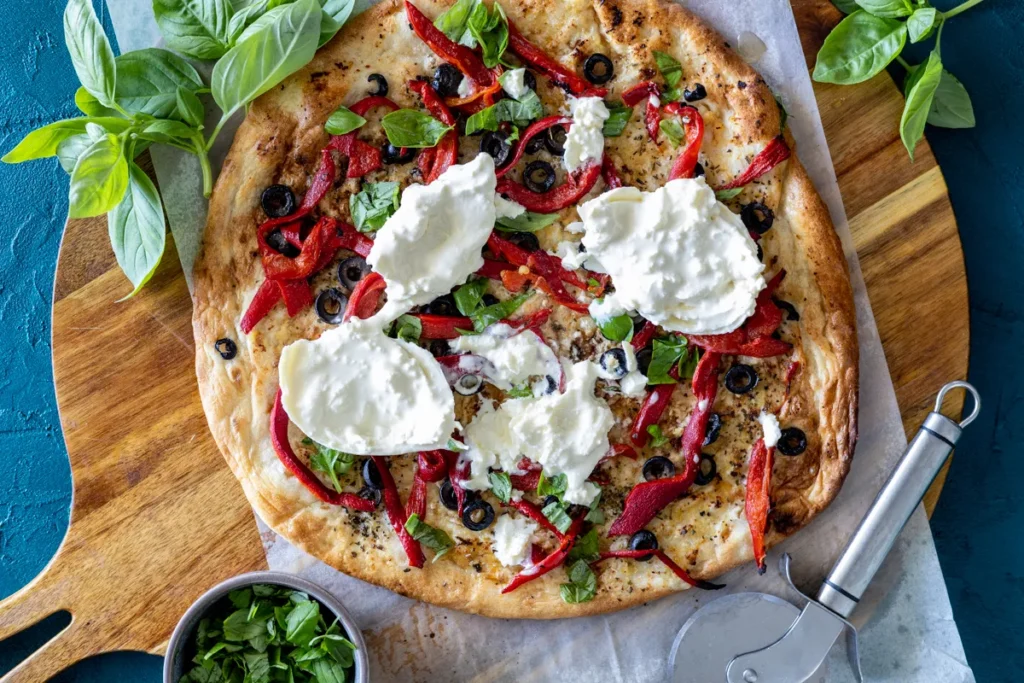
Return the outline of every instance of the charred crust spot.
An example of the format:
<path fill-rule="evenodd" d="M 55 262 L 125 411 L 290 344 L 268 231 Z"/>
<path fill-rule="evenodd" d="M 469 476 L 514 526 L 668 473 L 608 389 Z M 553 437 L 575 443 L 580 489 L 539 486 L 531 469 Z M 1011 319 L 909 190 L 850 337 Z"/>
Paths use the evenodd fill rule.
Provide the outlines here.
<path fill-rule="evenodd" d="M 330 72 L 322 71 L 317 71 L 310 74 L 310 80 L 316 80 L 328 76 Z"/>
<path fill-rule="evenodd" d="M 631 24 L 635 27 L 642 27 L 644 24 L 644 16 L 638 12 L 634 17 Z"/>
<path fill-rule="evenodd" d="M 647 67 L 643 67 L 640 72 L 641 76 L 644 80 L 649 80 L 653 78 L 656 74 L 655 68 Z"/>
<path fill-rule="evenodd" d="M 624 19 L 622 11 L 617 7 L 611 7 L 612 16 L 611 25 L 613 29 L 616 28 L 622 24 Z"/>
<path fill-rule="evenodd" d="M 737 86 L 740 90 L 744 90 L 748 87 L 746 82 L 741 80 L 742 81 L 738 81 Z"/>

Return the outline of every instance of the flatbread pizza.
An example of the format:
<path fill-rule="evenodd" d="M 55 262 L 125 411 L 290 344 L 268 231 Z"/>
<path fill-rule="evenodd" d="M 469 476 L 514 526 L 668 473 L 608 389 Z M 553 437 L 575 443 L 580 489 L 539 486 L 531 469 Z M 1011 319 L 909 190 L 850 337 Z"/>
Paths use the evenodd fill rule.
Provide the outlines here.
<path fill-rule="evenodd" d="M 857 352 L 854 309 L 845 259 L 825 207 L 795 155 L 781 108 L 763 79 L 692 13 L 666 0 L 388 1 L 353 19 L 306 67 L 253 104 L 234 141 L 213 195 L 201 254 L 195 270 L 194 319 L 199 387 L 212 434 L 260 517 L 292 543 L 346 573 L 429 603 L 497 617 L 556 618 L 623 609 L 691 586 L 713 590 L 715 577 L 749 561 L 763 569 L 765 549 L 805 525 L 834 499 L 849 468 L 856 436 Z"/>

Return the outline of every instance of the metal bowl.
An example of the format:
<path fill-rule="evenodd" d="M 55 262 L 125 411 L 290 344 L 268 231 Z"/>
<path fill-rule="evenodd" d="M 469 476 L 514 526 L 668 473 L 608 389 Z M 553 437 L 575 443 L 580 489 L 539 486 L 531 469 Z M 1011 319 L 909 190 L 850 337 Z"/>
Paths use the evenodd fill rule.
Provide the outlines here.
<path fill-rule="evenodd" d="M 204 594 L 187 610 L 178 623 L 169 640 L 163 668 L 163 683 L 178 683 L 190 662 L 186 660 L 185 655 L 198 623 L 215 604 L 227 596 L 230 591 L 256 584 L 270 584 L 282 586 L 307 593 L 334 614 L 349 638 L 356 646 L 353 683 L 369 683 L 369 669 L 365 643 L 361 631 L 351 615 L 342 604 L 324 589 L 310 582 L 290 574 L 268 571 L 261 571 L 243 574 L 229 579 L 213 587 Z"/>

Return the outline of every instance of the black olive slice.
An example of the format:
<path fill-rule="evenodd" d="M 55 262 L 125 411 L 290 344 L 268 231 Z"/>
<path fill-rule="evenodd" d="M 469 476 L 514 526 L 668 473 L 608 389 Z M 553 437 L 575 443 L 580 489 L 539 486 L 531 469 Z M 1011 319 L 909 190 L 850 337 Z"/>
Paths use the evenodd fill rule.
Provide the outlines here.
<path fill-rule="evenodd" d="M 735 394 L 744 394 L 755 388 L 759 381 L 759 377 L 757 373 L 751 366 L 743 364 L 735 364 L 727 372 L 725 378 L 725 385 L 728 390 Z"/>
<path fill-rule="evenodd" d="M 334 325 L 340 324 L 343 320 L 344 314 L 348 304 L 348 297 L 342 292 L 335 288 L 327 288 L 320 292 L 315 299 L 315 310 L 319 318 L 326 323 Z"/>
<path fill-rule="evenodd" d="M 462 517 L 463 526 L 473 531 L 480 531 L 487 528 L 493 523 L 495 516 L 495 512 L 492 506 L 486 500 L 478 499 L 464 505 Z"/>
<path fill-rule="evenodd" d="M 652 347 L 650 346 L 645 347 L 636 353 L 637 367 L 638 371 L 645 375 L 647 374 L 653 355 Z"/>
<path fill-rule="evenodd" d="M 542 395 L 549 395 L 555 393 L 558 389 L 558 381 L 554 377 L 550 375 L 545 375 L 545 381 L 546 383 Z"/>
<path fill-rule="evenodd" d="M 431 83 L 432 88 L 443 97 L 449 97 L 456 96 L 460 85 L 464 77 L 462 73 L 454 66 L 448 63 L 442 63 L 435 71 Z"/>
<path fill-rule="evenodd" d="M 545 147 L 546 139 L 545 132 L 532 137 L 526 144 L 525 151 L 526 154 L 535 154 Z"/>
<path fill-rule="evenodd" d="M 599 53 L 594 53 L 585 61 L 583 69 L 584 74 L 588 81 L 594 84 L 599 85 L 606 83 L 612 79 L 614 75 L 614 66 L 610 58 L 603 54 Z"/>
<path fill-rule="evenodd" d="M 753 202 L 743 206 L 741 210 L 741 218 L 744 224 L 748 229 L 756 234 L 761 235 L 765 233 L 773 226 L 774 220 L 774 212 L 761 202 Z"/>
<path fill-rule="evenodd" d="M 702 445 L 706 446 L 714 442 L 718 439 L 722 423 L 721 415 L 717 413 L 712 413 L 709 417 L 706 429 L 706 433 Z"/>
<path fill-rule="evenodd" d="M 651 481 L 670 477 L 675 474 L 675 467 L 671 460 L 662 456 L 655 456 L 647 460 L 644 464 L 642 470 L 643 477 L 647 481 Z"/>
<path fill-rule="evenodd" d="M 458 501 L 455 490 L 450 480 L 447 477 L 441 485 L 439 492 L 439 497 L 442 504 L 445 508 L 454 511 L 458 511 Z"/>
<path fill-rule="evenodd" d="M 629 549 L 634 551 L 641 550 L 657 550 L 659 546 L 656 536 L 651 532 L 645 529 L 642 529 L 631 536 L 629 542 Z M 636 561 L 646 562 L 653 558 L 653 553 L 644 557 L 636 558 Z"/>
<path fill-rule="evenodd" d="M 237 354 L 237 345 L 232 339 L 226 338 L 221 338 L 214 343 L 215 349 L 224 360 L 232 360 Z"/>
<path fill-rule="evenodd" d="M 540 249 L 539 241 L 535 234 L 524 232 L 509 232 L 503 236 L 509 241 L 523 249 L 529 251 L 536 251 Z"/>
<path fill-rule="evenodd" d="M 688 88 L 684 90 L 683 96 L 685 101 L 689 103 L 694 103 L 706 98 L 707 94 L 704 84 L 696 83 L 692 90 Z"/>
<path fill-rule="evenodd" d="M 277 218 L 289 215 L 294 212 L 297 204 L 294 193 L 288 186 L 279 184 L 268 186 L 261 195 L 261 206 L 268 217 L 273 218 Z"/>
<path fill-rule="evenodd" d="M 557 125 L 545 130 L 543 136 L 545 146 L 552 155 L 560 156 L 564 154 L 564 147 L 567 135 L 565 128 L 561 125 Z"/>
<path fill-rule="evenodd" d="M 699 486 L 707 485 L 715 479 L 717 472 L 717 466 L 714 458 L 711 454 L 702 453 L 700 457 L 700 461 L 694 483 Z"/>
<path fill-rule="evenodd" d="M 279 229 L 275 229 L 269 233 L 266 237 L 267 244 L 273 249 L 279 253 L 289 258 L 294 258 L 299 255 L 300 249 L 296 247 L 286 239 Z"/>
<path fill-rule="evenodd" d="M 435 299 L 427 305 L 427 312 L 433 315 L 448 316 L 456 316 L 460 315 L 453 295 L 447 294 Z"/>
<path fill-rule="evenodd" d="M 555 182 L 556 178 L 555 170 L 549 162 L 541 160 L 536 160 L 529 163 L 523 172 L 523 181 L 527 188 L 533 192 L 538 193 L 542 193 L 546 192 L 552 188 Z"/>
<path fill-rule="evenodd" d="M 796 456 L 802 454 L 805 450 L 807 446 L 807 439 L 805 433 L 798 428 L 790 427 L 782 430 L 776 448 L 781 454 L 789 456 Z"/>
<path fill-rule="evenodd" d="M 438 339 L 429 341 L 428 349 L 432 355 L 436 358 L 450 355 L 450 348 L 448 342 L 445 340 Z"/>
<path fill-rule="evenodd" d="M 382 491 L 378 488 L 373 488 L 369 486 L 365 486 L 356 494 L 361 498 L 372 501 L 375 507 L 380 505 L 382 498 Z"/>
<path fill-rule="evenodd" d="M 480 146 L 481 152 L 488 154 L 494 159 L 495 166 L 499 168 L 503 166 L 508 162 L 512 155 L 512 147 L 508 140 L 508 135 L 500 131 L 489 131 L 482 136 Z"/>
<path fill-rule="evenodd" d="M 489 306 L 494 305 L 500 303 L 500 300 L 494 295 L 489 293 L 485 293 L 481 298 L 482 306 Z"/>
<path fill-rule="evenodd" d="M 528 89 L 536 91 L 537 86 L 537 82 L 536 77 L 530 70 L 526 70 L 524 74 L 524 84 Z"/>
<path fill-rule="evenodd" d="M 614 379 L 620 379 L 628 374 L 626 352 L 621 348 L 612 348 L 602 354 L 599 359 L 599 363 L 602 369 Z"/>
<path fill-rule="evenodd" d="M 705 177 L 706 173 L 705 169 L 701 163 L 697 162 L 694 168 L 694 178 L 701 177 Z"/>
<path fill-rule="evenodd" d="M 340 261 L 338 268 L 338 278 L 341 285 L 351 291 L 371 270 L 365 259 L 359 256 L 353 256 Z"/>
<path fill-rule="evenodd" d="M 386 97 L 389 92 L 389 85 L 387 79 L 382 74 L 376 73 L 372 73 L 367 78 L 368 82 L 376 84 L 376 88 L 368 93 L 371 96 L 375 96 Z"/>
<path fill-rule="evenodd" d="M 773 302 L 782 310 L 786 312 L 787 320 L 792 321 L 800 321 L 800 315 L 796 308 L 790 303 L 784 300 L 773 298 Z"/>
<path fill-rule="evenodd" d="M 382 158 L 385 164 L 401 164 L 411 162 L 417 153 L 413 148 L 399 148 L 388 142 L 382 149 Z"/>
<path fill-rule="evenodd" d="M 479 375 L 471 374 L 467 374 L 458 378 L 454 383 L 453 388 L 459 394 L 465 396 L 470 396 L 479 393 L 484 387 L 484 381 Z"/>
<path fill-rule="evenodd" d="M 370 488 L 379 490 L 383 488 L 383 481 L 380 473 L 375 463 L 371 458 L 366 458 L 363 464 L 361 472 L 366 486 Z"/>

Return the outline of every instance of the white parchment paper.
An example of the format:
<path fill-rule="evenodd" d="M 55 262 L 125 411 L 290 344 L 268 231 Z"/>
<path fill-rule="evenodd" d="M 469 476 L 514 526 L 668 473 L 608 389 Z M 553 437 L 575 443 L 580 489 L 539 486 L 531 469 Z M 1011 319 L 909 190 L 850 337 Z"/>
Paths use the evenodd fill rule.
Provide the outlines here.
<path fill-rule="evenodd" d="M 676 633 L 696 608 L 728 592 L 757 590 L 796 600 L 775 568 L 781 551 L 793 554 L 795 578 L 805 591 L 813 594 L 906 445 L 895 396 L 854 248 L 792 13 L 788 0 L 681 0 L 735 44 L 740 33 L 753 32 L 768 48 L 754 64 L 786 105 L 801 159 L 828 205 L 849 261 L 856 301 L 861 349 L 860 439 L 852 469 L 837 500 L 810 525 L 769 554 L 769 573 L 760 577 L 748 566 L 722 577 L 728 588 L 711 594 L 694 590 L 609 616 L 543 622 L 489 619 L 425 605 L 344 575 L 301 552 L 260 523 L 270 568 L 298 573 L 332 590 L 352 611 L 366 632 L 374 681 L 553 681 L 617 681 L 641 683 L 670 680 L 667 658 Z M 866 680 L 932 683 L 974 682 L 955 624 L 926 517 L 919 507 L 853 618 L 859 628 L 863 668 Z M 170 224 L 185 272 L 189 279 L 207 209 L 199 187 L 199 164 L 175 150 L 155 146 L 152 153 Z M 159 38 L 148 1 L 106 0 L 122 52 L 158 44 Z M 839 683 L 854 680 L 841 642 L 830 655 L 830 680 Z M 217 169 L 233 134 L 233 127 L 223 133 L 211 159 Z"/>

